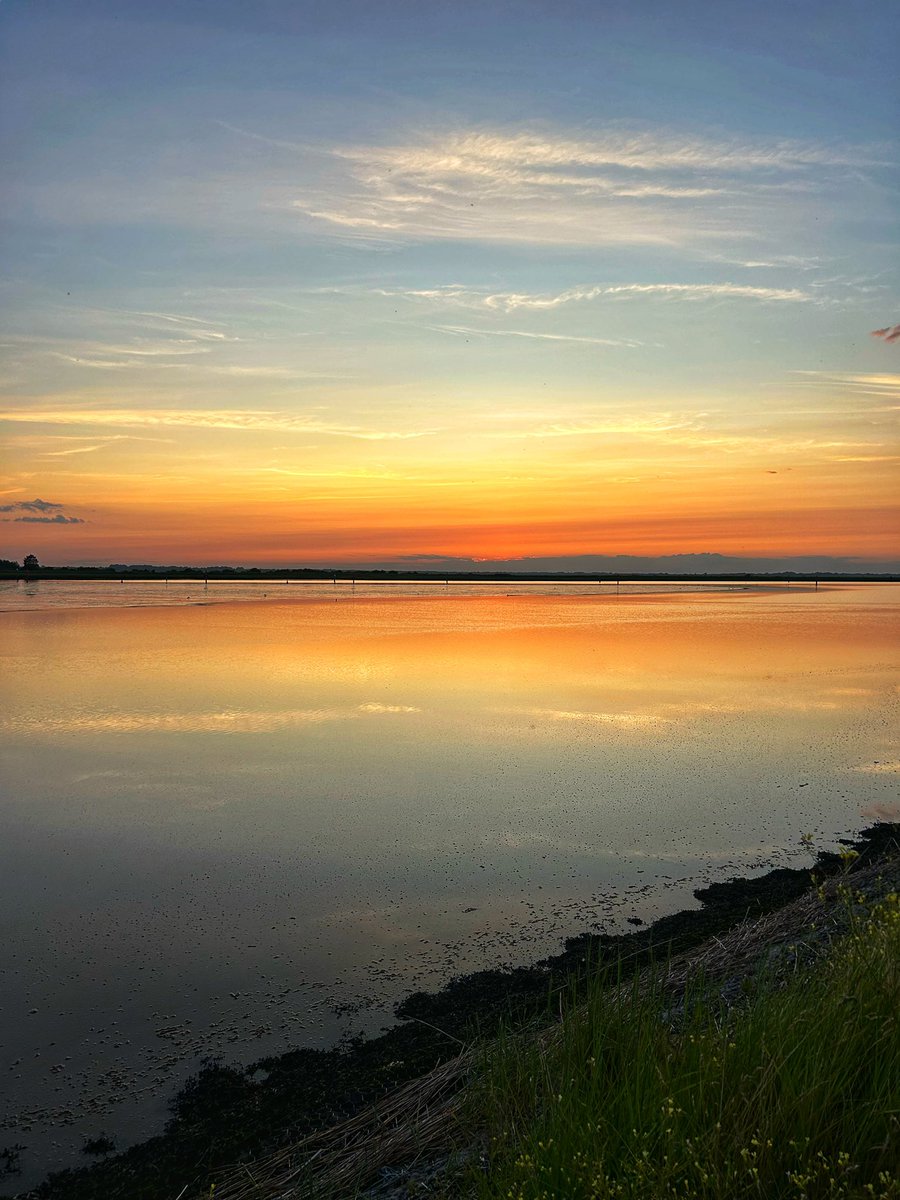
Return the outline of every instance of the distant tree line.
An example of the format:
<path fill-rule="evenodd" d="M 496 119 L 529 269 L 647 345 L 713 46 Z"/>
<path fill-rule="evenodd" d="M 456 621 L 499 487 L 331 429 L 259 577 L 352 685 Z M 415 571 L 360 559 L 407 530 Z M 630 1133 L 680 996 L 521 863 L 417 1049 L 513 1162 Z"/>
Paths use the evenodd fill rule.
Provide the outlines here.
<path fill-rule="evenodd" d="M 31 571 L 40 569 L 39 561 L 35 555 L 30 554 L 25 557 L 21 566 L 17 561 L 12 560 L 0 559 L 0 573 L 17 572 L 21 570 Z"/>
<path fill-rule="evenodd" d="M 819 581 L 868 582 L 900 582 L 900 575 L 881 572 L 793 571 L 723 572 L 589 572 L 445 571 L 311 567 L 162 566 L 147 564 L 111 564 L 104 566 L 41 567 L 35 555 L 27 555 L 22 564 L 0 558 L 0 577 L 10 578 L 26 574 L 49 580 L 101 580 L 106 579 L 144 581 L 192 580 L 209 581 L 300 581 L 333 580 L 337 582 L 389 582 L 412 581 L 448 583 L 553 582 L 612 584 L 631 582 L 768 582 L 799 583 Z"/>

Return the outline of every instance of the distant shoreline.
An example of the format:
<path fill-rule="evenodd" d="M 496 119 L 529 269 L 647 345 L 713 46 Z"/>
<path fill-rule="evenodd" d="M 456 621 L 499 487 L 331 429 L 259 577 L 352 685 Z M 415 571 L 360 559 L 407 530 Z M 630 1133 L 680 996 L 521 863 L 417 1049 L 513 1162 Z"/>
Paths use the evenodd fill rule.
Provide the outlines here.
<path fill-rule="evenodd" d="M 494 583 L 515 584 L 542 583 L 582 585 L 586 584 L 647 583 L 899 583 L 900 575 L 895 573 L 764 572 L 686 573 L 553 573 L 455 572 L 330 569 L 308 568 L 270 569 L 259 568 L 223 569 L 196 567 L 178 567 L 165 570 L 93 568 L 48 568 L 0 572 L 0 581 L 86 581 L 126 581 L 149 582 L 183 581 L 248 582 L 322 582 L 333 581 L 395 584 L 404 583 Z"/>

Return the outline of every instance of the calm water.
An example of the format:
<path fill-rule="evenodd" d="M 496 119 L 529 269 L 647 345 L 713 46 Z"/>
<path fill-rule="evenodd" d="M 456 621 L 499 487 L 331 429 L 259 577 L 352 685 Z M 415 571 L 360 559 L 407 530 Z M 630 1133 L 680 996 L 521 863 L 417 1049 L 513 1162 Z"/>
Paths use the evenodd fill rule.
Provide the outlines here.
<path fill-rule="evenodd" d="M 511 580 L 504 583 L 404 581 L 396 582 L 337 580 L 316 581 L 272 580 L 246 582 L 189 580 L 157 581 L 125 580 L 72 581 L 35 579 L 31 580 L 0 580 L 0 612 L 55 608 L 176 606 L 263 600 L 282 602 L 287 598 L 338 601 L 365 598 L 474 595 L 493 596 L 500 594 L 526 595 L 675 594 L 706 592 L 740 592 L 786 588 L 784 584 L 713 583 L 700 585 L 694 582 L 638 583 L 534 583 Z"/>
<path fill-rule="evenodd" d="M 171 1091 L 211 1052 L 245 1063 L 296 1044 L 328 1044 L 346 1030 L 381 1028 L 396 998 L 472 967 L 529 961 L 558 948 L 564 935 L 681 908 L 698 882 L 808 858 L 799 837 L 811 831 L 821 845 L 896 809 L 898 587 L 867 585 L 792 591 L 781 588 L 615 594 L 614 588 L 498 587 L 381 589 L 338 585 L 212 585 L 173 585 L 161 606 L 159 584 L 41 584 L 2 591 L 4 795 L 0 811 L 3 1062 L 3 1144 L 25 1143 L 23 1181 L 76 1160 L 83 1139 L 106 1132 L 123 1146 L 160 1128 Z M 240 588 L 266 603 L 196 603 L 221 587 Z"/>

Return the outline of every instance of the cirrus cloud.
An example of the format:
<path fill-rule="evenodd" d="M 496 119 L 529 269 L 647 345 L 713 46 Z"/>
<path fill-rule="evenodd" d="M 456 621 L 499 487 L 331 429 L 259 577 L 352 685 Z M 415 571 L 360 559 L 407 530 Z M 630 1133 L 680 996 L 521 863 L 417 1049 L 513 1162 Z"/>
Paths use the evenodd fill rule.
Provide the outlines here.
<path fill-rule="evenodd" d="M 389 298 L 440 304 L 452 307 L 496 310 L 510 312 L 517 310 L 552 311 L 567 305 L 607 299 L 623 299 L 646 296 L 695 302 L 702 301 L 745 300 L 765 302 L 810 302 L 816 299 L 812 293 L 795 287 L 790 288 L 741 284 L 730 282 L 707 283 L 653 282 L 578 286 L 551 293 L 493 292 L 451 284 L 425 289 L 402 289 L 374 288 L 369 293 Z M 346 294 L 350 289 L 337 287 L 334 292 Z M 885 331 L 877 331 L 876 337 Z"/>
<path fill-rule="evenodd" d="M 778 139 L 720 139 L 661 130 L 630 130 L 612 127 L 591 132 L 459 130 L 428 134 L 404 144 L 332 147 L 327 153 L 332 165 L 315 183 L 289 203 L 296 213 L 344 238 L 376 240 L 442 239 L 584 245 L 697 245 L 726 237 L 769 237 L 794 204 L 807 218 L 810 198 L 824 199 L 832 185 L 890 160 L 884 149 Z"/>
<path fill-rule="evenodd" d="M 296 414 L 279 410 L 197 409 L 138 409 L 70 408 L 41 409 L 32 405 L 27 409 L 6 409 L 0 413 L 0 420 L 51 425 L 144 428 L 164 427 L 246 431 L 269 431 L 285 433 L 318 434 L 368 441 L 401 441 L 429 436 L 438 431 L 432 427 L 413 429 L 380 429 Z"/>

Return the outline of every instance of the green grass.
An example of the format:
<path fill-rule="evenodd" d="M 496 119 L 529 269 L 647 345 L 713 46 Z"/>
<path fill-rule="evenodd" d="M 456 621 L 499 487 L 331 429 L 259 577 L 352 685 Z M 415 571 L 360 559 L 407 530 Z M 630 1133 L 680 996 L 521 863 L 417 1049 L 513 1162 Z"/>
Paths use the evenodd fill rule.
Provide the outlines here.
<path fill-rule="evenodd" d="M 749 988 L 745 1001 L 727 1013 L 699 982 L 679 1021 L 661 1019 L 662 996 L 633 992 L 617 1002 L 608 978 L 599 980 L 588 1001 L 564 1016 L 558 1035 L 538 1045 L 511 1037 L 491 1050 L 475 1100 L 479 1118 L 491 1128 L 490 1169 L 471 1183 L 481 1200 L 653 1200 L 658 1197 L 788 1200 L 828 1198 L 900 1200 L 900 903 L 894 894 L 865 910 L 848 895 L 852 928 L 816 966 L 798 972 L 782 987 L 762 977 Z"/>

